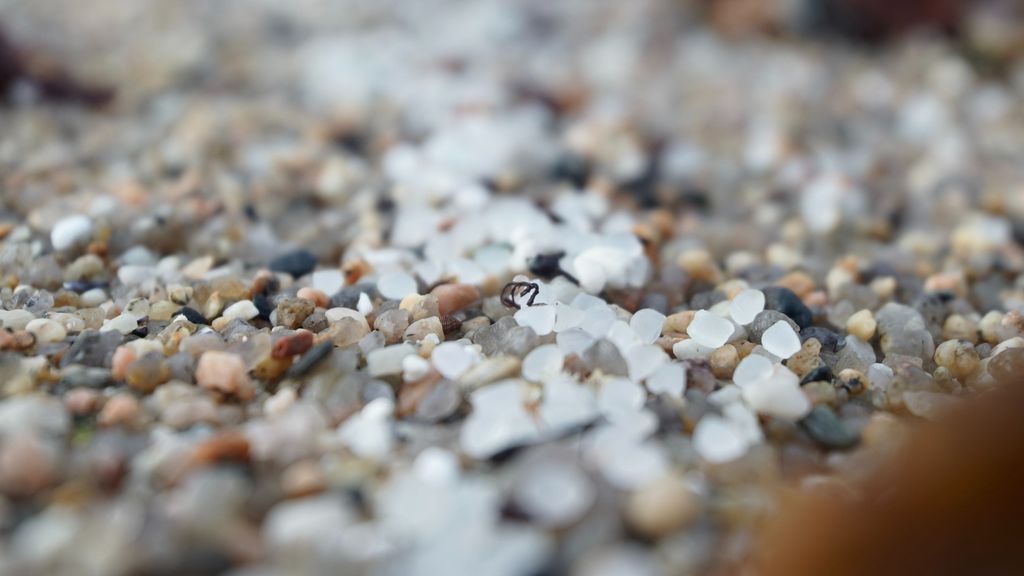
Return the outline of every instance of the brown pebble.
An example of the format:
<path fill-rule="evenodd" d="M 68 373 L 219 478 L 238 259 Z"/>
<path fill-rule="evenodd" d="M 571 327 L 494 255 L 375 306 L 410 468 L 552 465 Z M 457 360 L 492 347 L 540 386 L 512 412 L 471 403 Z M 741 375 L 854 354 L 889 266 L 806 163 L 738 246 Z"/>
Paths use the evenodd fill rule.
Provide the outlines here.
<path fill-rule="evenodd" d="M 240 356 L 226 352 L 210 350 L 203 353 L 198 362 L 195 373 L 196 382 L 201 387 L 245 399 L 251 398 L 255 392 L 244 362 Z"/>
<path fill-rule="evenodd" d="M 140 407 L 136 398 L 129 394 L 122 393 L 112 397 L 106 402 L 97 419 L 100 426 L 114 426 L 118 425 L 129 424 L 135 420 L 138 416 L 140 411 Z"/>
<path fill-rule="evenodd" d="M 372 270 L 372 266 L 364 260 L 360 259 L 358 260 L 350 261 L 343 265 L 342 270 L 345 276 L 345 282 L 347 286 L 355 285 L 361 278 Z"/>
<path fill-rule="evenodd" d="M 250 445 L 246 436 L 238 431 L 231 430 L 222 432 L 199 443 L 194 449 L 191 456 L 191 463 L 201 466 L 224 461 L 247 461 L 250 456 Z"/>
<path fill-rule="evenodd" d="M 63 397 L 64 404 L 69 413 L 76 416 L 82 416 L 90 414 L 96 411 L 99 405 L 100 395 L 98 391 L 87 388 L 72 388 L 65 393 Z"/>
<path fill-rule="evenodd" d="M 296 294 L 298 298 L 304 299 L 313 302 L 316 307 L 323 308 L 327 308 L 330 302 L 330 298 L 327 294 L 320 290 L 315 289 L 311 287 L 302 287 Z"/>
<path fill-rule="evenodd" d="M 120 345 L 114 352 L 114 356 L 111 360 L 111 374 L 115 380 L 125 380 L 125 373 L 128 369 L 128 365 L 139 358 L 135 353 L 135 348 L 127 345 Z"/>
<path fill-rule="evenodd" d="M 51 448 L 33 434 L 21 433 L 5 440 L 0 446 L 0 492 L 14 496 L 29 496 L 37 493 L 53 483 L 58 474 L 58 462 Z"/>
<path fill-rule="evenodd" d="M 271 355 L 275 358 L 283 358 L 290 357 L 301 354 L 313 346 L 314 342 L 314 336 L 311 332 L 304 330 L 299 330 L 295 334 L 281 338 L 273 345 Z"/>
<path fill-rule="evenodd" d="M 438 299 L 438 309 L 441 316 L 443 317 L 463 309 L 478 301 L 480 297 L 479 291 L 475 286 L 467 284 L 443 284 L 434 288 L 431 293 Z"/>
<path fill-rule="evenodd" d="M 294 329 L 301 327 L 303 321 L 315 311 L 315 307 L 312 301 L 300 298 L 282 300 L 278 305 L 276 309 L 276 324 L 287 328 Z"/>

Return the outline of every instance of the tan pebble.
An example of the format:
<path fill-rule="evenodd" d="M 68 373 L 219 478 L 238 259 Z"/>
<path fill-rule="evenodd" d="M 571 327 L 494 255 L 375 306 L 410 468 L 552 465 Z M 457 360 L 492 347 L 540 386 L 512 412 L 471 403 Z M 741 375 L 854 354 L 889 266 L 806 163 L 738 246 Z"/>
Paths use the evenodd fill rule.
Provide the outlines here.
<path fill-rule="evenodd" d="M 161 300 L 152 304 L 149 313 L 149 317 L 151 320 L 162 321 L 168 321 L 172 319 L 175 314 L 181 307 L 173 302 L 165 300 Z"/>
<path fill-rule="evenodd" d="M 332 341 L 335 346 L 342 348 L 350 346 L 355 344 L 370 332 L 365 320 L 361 317 L 357 319 L 353 317 L 344 317 L 329 325 L 326 329 L 319 333 L 316 339 L 318 343 L 327 340 Z"/>
<path fill-rule="evenodd" d="M 954 271 L 950 272 L 943 272 L 931 275 L 925 280 L 924 289 L 927 292 L 951 292 L 960 296 L 965 296 L 967 292 L 966 280 L 963 271 Z"/>
<path fill-rule="evenodd" d="M 801 271 L 793 271 L 780 278 L 775 284 L 789 289 L 799 297 L 803 298 L 814 290 L 817 286 L 813 278 L 805 272 Z"/>
<path fill-rule="evenodd" d="M 835 295 L 839 294 L 843 287 L 854 282 L 856 278 L 855 274 L 845 267 L 840 265 L 835 265 L 827 274 L 825 280 L 825 286 L 828 293 Z"/>
<path fill-rule="evenodd" d="M 1012 330 L 1014 336 L 1024 333 L 1024 315 L 1018 310 L 1012 310 L 1004 315 L 1001 324 L 1006 327 Z"/>
<path fill-rule="evenodd" d="M 203 315 L 207 318 L 217 318 L 221 313 L 226 303 L 224 299 L 219 292 L 213 292 L 207 300 L 203 308 Z"/>
<path fill-rule="evenodd" d="M 934 359 L 937 364 L 949 370 L 951 374 L 959 380 L 971 376 L 979 369 L 981 360 L 978 353 L 970 342 L 963 340 L 948 340 L 941 343 L 935 350 Z"/>
<path fill-rule="evenodd" d="M 37 318 L 28 322 L 25 329 L 34 335 L 37 343 L 50 343 L 62 341 L 67 335 L 67 330 L 59 323 L 51 319 L 43 318 Z"/>
<path fill-rule="evenodd" d="M 315 306 L 312 301 L 299 298 L 293 299 L 286 299 L 279 302 L 275 311 L 275 321 L 276 325 L 292 329 L 296 329 L 301 327 L 303 321 L 315 311 Z"/>
<path fill-rule="evenodd" d="M 297 400 L 297 394 L 294 388 L 290 387 L 283 387 L 276 393 L 265 401 L 263 406 L 265 414 L 270 417 L 278 416 L 288 409 Z"/>
<path fill-rule="evenodd" d="M 1004 314 L 998 311 L 990 311 L 984 315 L 979 323 L 979 329 L 983 340 L 989 344 L 996 345 L 1010 337 L 1013 331 L 1002 325 Z"/>
<path fill-rule="evenodd" d="M 746 358 L 758 345 L 757 343 L 751 342 L 747 340 L 743 340 L 738 342 L 734 342 L 733 344 L 736 348 L 740 359 Z"/>
<path fill-rule="evenodd" d="M 820 357 L 821 343 L 815 338 L 808 338 L 802 345 L 800 350 L 786 361 L 786 366 L 796 374 L 802 377 L 822 364 Z"/>
<path fill-rule="evenodd" d="M 897 286 L 896 278 L 889 276 L 876 278 L 870 282 L 870 287 L 875 294 L 880 298 L 884 300 L 890 299 L 894 296 Z"/>
<path fill-rule="evenodd" d="M 431 317 L 414 322 L 408 326 L 403 335 L 404 340 L 410 342 L 418 342 L 422 340 L 429 334 L 434 334 L 443 341 L 444 337 L 443 325 L 438 317 Z"/>
<path fill-rule="evenodd" d="M 836 389 L 831 382 L 819 381 L 813 381 L 801 386 L 801 390 L 809 399 L 813 405 L 820 405 L 822 404 L 834 406 L 838 403 L 838 397 Z"/>
<path fill-rule="evenodd" d="M 958 314 L 951 314 L 944 323 L 942 335 L 944 339 L 951 340 L 964 340 L 974 344 L 978 343 L 979 335 L 978 322 L 969 317 Z"/>
<path fill-rule="evenodd" d="M 303 299 L 313 302 L 316 307 L 321 308 L 326 308 L 330 303 L 330 297 L 324 292 L 311 287 L 303 287 L 297 291 L 297 297 Z"/>
<path fill-rule="evenodd" d="M 736 348 L 730 344 L 726 344 L 712 352 L 709 358 L 709 364 L 712 371 L 716 378 L 723 379 L 730 379 L 739 361 L 739 356 Z"/>
<path fill-rule="evenodd" d="M 193 260 L 181 269 L 182 275 L 191 280 L 200 280 L 212 267 L 215 262 L 213 256 L 208 255 L 197 258 Z"/>
<path fill-rule="evenodd" d="M 480 292 L 476 287 L 468 284 L 444 284 L 434 288 L 430 293 L 437 298 L 438 306 L 438 311 L 441 316 L 448 315 L 463 309 L 479 301 L 480 297 Z"/>
<path fill-rule="evenodd" d="M 630 527 L 641 535 L 650 538 L 661 538 L 679 530 L 695 519 L 699 510 L 699 501 L 691 489 L 677 475 L 669 474 L 631 494 L 626 502 L 625 517 Z"/>
<path fill-rule="evenodd" d="M 287 497 L 301 497 L 321 492 L 327 488 L 327 478 L 319 464 L 314 461 L 304 460 L 291 465 L 283 471 L 281 478 L 281 488 Z"/>
<path fill-rule="evenodd" d="M 211 350 L 203 353 L 198 362 L 195 373 L 195 378 L 198 385 L 204 388 L 245 399 L 251 398 L 254 393 L 253 385 L 248 375 L 244 360 L 239 356 L 231 353 Z"/>
<path fill-rule="evenodd" d="M 128 365 L 135 361 L 138 357 L 134 347 L 127 345 L 121 345 L 115 351 L 112 357 L 111 364 L 111 369 L 113 380 L 122 381 L 125 379 Z"/>
<path fill-rule="evenodd" d="M 693 249 L 684 252 L 677 257 L 677 264 L 694 280 L 703 281 L 715 284 L 721 283 L 722 275 L 721 270 L 717 263 L 708 251 L 701 249 Z"/>
<path fill-rule="evenodd" d="M 222 316 L 212 320 L 210 324 L 213 329 L 219 332 L 225 328 L 233 319 L 226 317 Z"/>
<path fill-rule="evenodd" d="M 861 372 L 852 368 L 848 368 L 843 370 L 837 375 L 837 379 L 839 386 L 846 390 L 850 395 L 859 395 L 868 389 L 868 378 Z"/>
<path fill-rule="evenodd" d="M 70 414 L 78 416 L 83 416 L 94 413 L 98 409 L 100 400 L 100 393 L 95 390 L 87 388 L 74 388 L 67 391 L 63 397 L 63 403 Z"/>
<path fill-rule="evenodd" d="M 106 402 L 97 419 L 98 423 L 103 426 L 114 426 L 128 424 L 132 422 L 138 417 L 140 410 L 139 404 L 135 397 L 129 394 L 122 393 L 112 397 Z"/>
<path fill-rule="evenodd" d="M 847 331 L 861 340 L 869 343 L 874 336 L 877 328 L 877 323 L 871 310 L 863 309 L 854 313 L 847 319 L 846 326 Z"/>
<path fill-rule="evenodd" d="M 988 360 L 986 367 L 987 373 L 997 382 L 1001 384 L 1017 384 L 1024 373 L 1024 348 L 1009 348 L 999 352 Z"/>
<path fill-rule="evenodd" d="M 695 315 L 695 311 L 690 310 L 672 314 L 666 317 L 665 321 L 662 328 L 662 334 L 668 335 L 671 334 L 686 334 L 687 329 Z"/>

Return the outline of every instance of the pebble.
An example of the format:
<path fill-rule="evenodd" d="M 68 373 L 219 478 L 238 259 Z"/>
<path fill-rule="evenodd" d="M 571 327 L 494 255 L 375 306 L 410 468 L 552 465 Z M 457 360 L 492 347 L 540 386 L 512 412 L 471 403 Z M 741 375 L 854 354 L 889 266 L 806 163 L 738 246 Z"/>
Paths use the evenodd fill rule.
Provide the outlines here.
<path fill-rule="evenodd" d="M 629 527 L 642 536 L 652 539 L 662 538 L 679 530 L 694 520 L 699 510 L 698 498 L 679 476 L 669 474 L 634 492 L 628 497 L 624 515 Z"/>
<path fill-rule="evenodd" d="M 480 300 L 480 292 L 475 286 L 468 284 L 451 283 L 453 284 L 443 284 L 436 287 L 431 291 L 431 295 L 435 297 L 437 301 L 438 311 L 439 316 L 449 315 L 464 309 L 474 304 Z"/>
<path fill-rule="evenodd" d="M 226 352 L 213 350 L 204 352 L 200 357 L 195 372 L 196 382 L 200 387 L 237 397 L 244 400 L 252 397 L 255 391 L 253 383 L 250 379 L 243 359 L 238 355 Z"/>
<path fill-rule="evenodd" d="M 535 334 L 539 336 L 544 336 L 552 332 L 554 328 L 556 320 L 556 309 L 552 306 L 547 306 L 540 305 L 536 306 L 526 306 L 519 310 L 514 314 L 514 318 L 519 325 L 532 329 Z"/>
<path fill-rule="evenodd" d="M 321 342 L 308 349 L 288 370 L 286 374 L 288 378 L 296 378 L 302 376 L 307 373 L 328 355 L 334 346 L 331 342 Z"/>
<path fill-rule="evenodd" d="M 3 327 L 13 331 L 21 330 L 25 330 L 30 322 L 36 319 L 35 315 L 27 310 L 19 309 L 13 310 L 0 310 L 0 323 Z"/>
<path fill-rule="evenodd" d="M 27 323 L 24 329 L 33 334 L 35 337 L 37 344 L 43 344 L 63 341 L 67 335 L 67 331 L 64 326 L 54 320 L 39 318 L 34 319 Z"/>
<path fill-rule="evenodd" d="M 739 325 L 746 325 L 751 323 L 760 312 L 764 310 L 766 302 L 766 296 L 761 290 L 753 289 L 746 289 L 737 294 L 731 301 L 729 310 L 731 318 Z"/>
<path fill-rule="evenodd" d="M 798 329 L 805 328 L 811 325 L 813 321 L 813 314 L 809 309 L 792 290 L 778 286 L 772 286 L 764 289 L 763 291 L 765 298 L 765 308 L 769 310 L 774 310 L 780 312 L 796 323 Z"/>
<path fill-rule="evenodd" d="M 847 319 L 846 326 L 847 331 L 861 340 L 866 342 L 870 342 L 874 336 L 877 328 L 877 324 L 871 311 L 866 309 L 862 309 L 852 315 Z"/>
<path fill-rule="evenodd" d="M 296 249 L 282 254 L 268 262 L 268 268 L 272 271 L 288 274 L 295 278 L 301 277 L 312 272 L 316 266 L 317 260 L 315 256 L 309 251 L 302 249 Z"/>
<path fill-rule="evenodd" d="M 524 378 L 531 381 L 538 382 L 557 375 L 561 372 L 564 362 L 564 355 L 557 345 L 550 344 L 536 347 L 526 355 L 522 363 L 522 374 Z"/>
<path fill-rule="evenodd" d="M 731 345 L 727 344 L 713 351 L 708 359 L 710 367 L 716 378 L 723 379 L 730 379 L 739 361 L 739 355 L 737 349 Z"/>
<path fill-rule="evenodd" d="M 141 411 L 139 403 L 135 397 L 129 394 L 116 394 L 106 401 L 97 418 L 97 422 L 102 426 L 107 426 L 130 425 L 138 418 Z"/>
<path fill-rule="evenodd" d="M 823 405 L 816 405 L 800 422 L 800 426 L 817 444 L 826 449 L 848 449 L 858 445 L 861 436 L 843 424 L 835 413 L 830 407 Z"/>
<path fill-rule="evenodd" d="M 275 315 L 276 325 L 291 329 L 298 329 L 302 324 L 315 310 L 315 306 L 311 301 L 300 298 L 290 298 L 281 300 L 278 304 L 275 310 Z"/>
<path fill-rule="evenodd" d="M 417 293 L 417 287 L 415 279 L 409 274 L 402 272 L 391 272 L 381 275 L 377 282 L 377 288 L 382 296 L 389 299 L 400 300 L 411 294 Z"/>
<path fill-rule="evenodd" d="M 307 300 L 313 303 L 318 308 L 327 308 L 330 304 L 330 298 L 324 291 L 309 287 L 303 287 L 298 290 L 296 294 L 297 298 Z"/>
<path fill-rule="evenodd" d="M 1024 371 L 1024 348 L 1008 348 L 994 355 L 988 362 L 986 367 L 987 371 L 998 383 L 1006 385 L 1011 385 L 1017 382 Z"/>
<path fill-rule="evenodd" d="M 373 350 L 366 355 L 368 374 L 374 377 L 378 377 L 401 374 L 402 370 L 402 361 L 405 356 L 411 355 L 417 352 L 415 347 L 409 344 L 394 344 L 396 345 L 387 346 Z"/>
<path fill-rule="evenodd" d="M 802 346 L 799 338 L 796 333 L 790 325 L 784 321 L 780 320 L 763 332 L 761 336 L 761 344 L 768 352 L 780 358 L 785 359 L 789 358 L 801 350 Z"/>
<path fill-rule="evenodd" d="M 716 349 L 725 344 L 734 333 L 734 325 L 727 319 L 716 314 L 703 310 L 699 310 L 695 314 L 693 319 L 687 327 L 687 333 L 696 343 L 709 348 Z"/>
<path fill-rule="evenodd" d="M 304 353 L 312 347 L 315 341 L 313 333 L 305 330 L 300 330 L 293 334 L 280 338 L 274 344 L 271 351 L 272 358 L 288 358 Z"/>
<path fill-rule="evenodd" d="M 410 322 L 410 313 L 399 308 L 386 311 L 377 316 L 374 322 L 374 329 L 380 332 L 384 337 L 386 343 L 393 344 L 402 341 Z"/>
<path fill-rule="evenodd" d="M 735 460 L 746 454 L 749 447 L 749 442 L 743 432 L 723 418 L 709 415 L 699 421 L 693 433 L 693 442 L 694 448 L 703 459 L 713 464 L 719 464 Z"/>
<path fill-rule="evenodd" d="M 410 324 L 403 334 L 403 339 L 408 342 L 419 342 L 424 339 L 429 335 L 435 336 L 440 340 L 444 338 L 444 331 L 441 321 L 436 317 L 429 317 L 414 322 Z"/>
<path fill-rule="evenodd" d="M 631 318 L 629 324 L 630 327 L 639 339 L 641 343 L 648 344 L 654 343 L 661 334 L 667 316 L 653 309 L 646 308 L 637 311 Z M 543 335 L 539 331 L 538 335 Z"/>
<path fill-rule="evenodd" d="M 934 359 L 936 364 L 949 370 L 952 375 L 958 379 L 963 380 L 978 371 L 981 363 L 981 358 L 971 343 L 965 340 L 947 340 L 939 345 L 935 350 Z"/>
<path fill-rule="evenodd" d="M 259 316 L 259 311 L 255 305 L 251 300 L 240 300 L 227 307 L 222 313 L 222 317 L 231 320 L 231 319 L 250 320 Z"/>
<path fill-rule="evenodd" d="M 81 215 L 72 215 L 59 220 L 52 229 L 50 235 L 50 240 L 53 247 L 56 251 L 61 251 L 85 244 L 90 240 L 93 234 L 93 223 L 87 216 Z"/>
<path fill-rule="evenodd" d="M 457 379 L 463 375 L 472 366 L 476 359 L 476 357 L 468 348 L 461 344 L 454 342 L 445 342 L 435 347 L 431 355 L 431 361 L 440 374 L 446 378 L 453 379 Z"/>

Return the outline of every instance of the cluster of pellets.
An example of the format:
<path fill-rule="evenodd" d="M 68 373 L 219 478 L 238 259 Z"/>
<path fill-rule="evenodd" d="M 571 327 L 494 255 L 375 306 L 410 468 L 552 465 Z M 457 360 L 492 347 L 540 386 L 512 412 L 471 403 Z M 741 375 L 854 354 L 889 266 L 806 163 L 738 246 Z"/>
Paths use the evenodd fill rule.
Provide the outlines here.
<path fill-rule="evenodd" d="M 843 479 L 878 467 L 915 425 L 1020 378 L 1024 356 L 1024 61 L 999 78 L 984 75 L 947 39 L 916 36 L 871 52 L 799 38 L 727 40 L 687 20 L 676 3 L 595 1 L 347 2 L 333 6 L 227 2 L 221 19 L 188 2 L 168 9 L 165 29 L 143 16 L 114 18 L 129 46 L 163 39 L 120 65 L 97 56 L 83 72 L 119 88 L 119 104 L 100 110 L 13 94 L 0 113 L 0 574 L 463 575 L 659 576 L 722 573 L 748 568 L 759 530 L 785 490 L 856 490 Z M 69 45 L 96 46 L 96 15 L 69 15 Z"/>

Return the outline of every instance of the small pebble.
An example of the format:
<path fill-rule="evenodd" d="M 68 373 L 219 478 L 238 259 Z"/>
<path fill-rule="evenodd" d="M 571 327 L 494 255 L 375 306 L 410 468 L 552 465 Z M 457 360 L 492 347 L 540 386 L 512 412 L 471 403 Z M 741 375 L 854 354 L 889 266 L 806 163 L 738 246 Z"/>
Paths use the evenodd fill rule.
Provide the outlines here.
<path fill-rule="evenodd" d="M 201 387 L 244 399 L 250 398 L 255 392 L 253 384 L 249 378 L 247 369 L 243 360 L 240 356 L 231 353 L 211 350 L 203 353 L 199 358 L 195 373 L 196 383 Z"/>
<path fill-rule="evenodd" d="M 51 243 L 55 250 L 62 251 L 78 246 L 83 245 L 89 241 L 93 234 L 93 223 L 87 216 L 81 215 L 73 215 L 64 218 L 56 223 L 51 231 L 50 237 Z"/>

